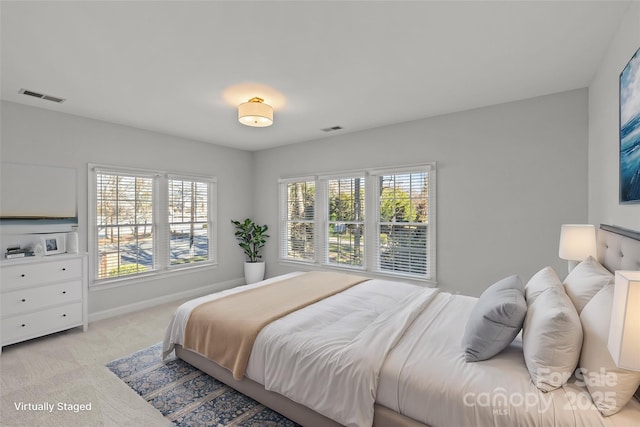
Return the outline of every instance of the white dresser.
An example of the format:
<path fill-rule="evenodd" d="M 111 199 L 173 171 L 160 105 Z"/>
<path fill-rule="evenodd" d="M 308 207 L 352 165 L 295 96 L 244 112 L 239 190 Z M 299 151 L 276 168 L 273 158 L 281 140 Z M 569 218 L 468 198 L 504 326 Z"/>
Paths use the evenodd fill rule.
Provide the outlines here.
<path fill-rule="evenodd" d="M 0 287 L 1 309 L 0 313 L 1 331 L 0 339 L 3 346 L 72 328 L 82 326 L 84 332 L 88 327 L 87 304 L 88 284 L 87 267 L 87 254 L 62 254 L 43 257 L 32 257 L 0 261 Z"/>

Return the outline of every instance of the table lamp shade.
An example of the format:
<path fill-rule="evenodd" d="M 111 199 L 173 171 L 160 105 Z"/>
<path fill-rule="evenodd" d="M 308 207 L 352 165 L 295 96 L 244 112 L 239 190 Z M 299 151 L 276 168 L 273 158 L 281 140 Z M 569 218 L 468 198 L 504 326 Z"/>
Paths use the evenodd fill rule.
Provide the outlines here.
<path fill-rule="evenodd" d="M 561 259 L 575 261 L 582 261 L 589 256 L 596 257 L 596 247 L 595 226 L 590 224 L 564 224 L 561 228 L 559 251 L 559 256 Z"/>
<path fill-rule="evenodd" d="M 614 361 L 618 367 L 631 370 L 640 370 L 640 271 L 615 271 L 615 285 L 609 336 L 608 341 L 608 349 Z"/>

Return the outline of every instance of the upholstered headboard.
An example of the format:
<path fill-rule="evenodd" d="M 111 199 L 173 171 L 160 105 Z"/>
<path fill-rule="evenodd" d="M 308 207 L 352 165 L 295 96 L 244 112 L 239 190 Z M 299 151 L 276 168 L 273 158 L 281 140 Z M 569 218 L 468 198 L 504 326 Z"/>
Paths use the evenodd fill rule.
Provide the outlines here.
<path fill-rule="evenodd" d="M 640 270 L 640 232 L 630 230 L 614 226 L 601 224 L 598 231 L 597 242 L 597 255 L 600 263 L 611 272 L 618 270 Z"/>

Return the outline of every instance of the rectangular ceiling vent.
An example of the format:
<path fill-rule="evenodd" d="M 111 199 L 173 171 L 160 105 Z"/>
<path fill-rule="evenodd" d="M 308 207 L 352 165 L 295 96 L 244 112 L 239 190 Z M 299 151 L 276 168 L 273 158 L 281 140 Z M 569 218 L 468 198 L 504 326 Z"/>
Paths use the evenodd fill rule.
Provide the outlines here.
<path fill-rule="evenodd" d="M 339 130 L 344 129 L 340 126 L 332 126 L 334 127 L 331 127 L 320 129 L 325 132 L 330 132 Z"/>
<path fill-rule="evenodd" d="M 66 100 L 63 98 L 56 97 L 49 95 L 43 94 L 21 88 L 23 89 L 20 89 L 19 93 L 41 99 L 48 100 L 53 102 L 60 103 L 64 102 Z"/>

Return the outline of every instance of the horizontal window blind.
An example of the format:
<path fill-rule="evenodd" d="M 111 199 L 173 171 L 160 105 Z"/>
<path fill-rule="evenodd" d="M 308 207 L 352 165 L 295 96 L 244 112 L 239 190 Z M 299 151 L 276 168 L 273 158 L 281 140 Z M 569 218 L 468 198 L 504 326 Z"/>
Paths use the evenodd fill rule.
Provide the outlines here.
<path fill-rule="evenodd" d="M 90 177 L 90 218 L 94 228 L 89 238 L 94 261 L 91 266 L 92 277 L 97 282 L 105 283 L 112 279 L 129 278 L 144 274 L 159 273 L 169 269 L 178 269 L 196 264 L 213 264 L 215 260 L 215 202 L 217 195 L 215 178 L 168 174 L 164 172 L 89 165 Z"/>
<path fill-rule="evenodd" d="M 203 262 L 210 260 L 210 233 L 212 229 L 210 219 L 210 182 L 185 179 L 175 177 L 168 180 L 168 203 L 169 227 L 168 231 L 169 265 L 176 265 Z"/>
<path fill-rule="evenodd" d="M 332 179 L 326 181 L 327 189 L 328 227 L 324 242 L 324 253 L 329 264 L 359 267 L 364 266 L 365 252 L 365 180 L 364 176 Z"/>
<path fill-rule="evenodd" d="M 281 244 L 281 258 L 290 260 L 315 261 L 315 231 L 316 227 L 315 204 L 316 188 L 315 181 L 303 181 L 281 182 L 281 219 L 282 219 L 280 240 Z"/>
<path fill-rule="evenodd" d="M 318 177 L 291 179 L 281 181 L 281 233 L 280 238 L 281 258 L 286 260 L 312 262 L 321 265 L 370 271 L 385 275 L 400 276 L 414 279 L 435 281 L 435 163 L 421 165 L 355 172 L 335 173 Z"/>
<path fill-rule="evenodd" d="M 154 178 L 149 176 L 138 176 L 113 172 L 101 171 L 96 174 L 96 229 L 98 252 L 98 266 L 97 279 L 113 278 L 140 273 L 154 269 L 154 237 L 155 229 L 153 221 L 154 215 Z"/>
<path fill-rule="evenodd" d="M 382 272 L 389 272 L 428 277 L 429 267 L 428 239 L 429 215 L 429 173 L 424 171 L 377 175 L 379 186 L 378 223 L 379 236 L 378 257 L 378 269 Z"/>

